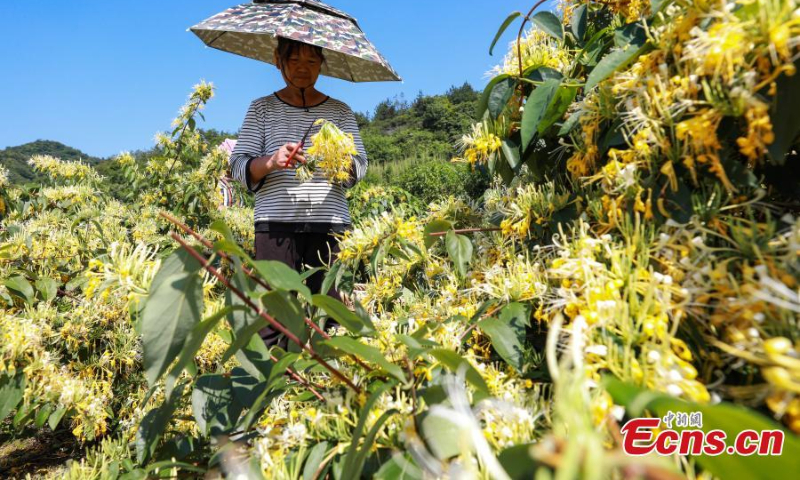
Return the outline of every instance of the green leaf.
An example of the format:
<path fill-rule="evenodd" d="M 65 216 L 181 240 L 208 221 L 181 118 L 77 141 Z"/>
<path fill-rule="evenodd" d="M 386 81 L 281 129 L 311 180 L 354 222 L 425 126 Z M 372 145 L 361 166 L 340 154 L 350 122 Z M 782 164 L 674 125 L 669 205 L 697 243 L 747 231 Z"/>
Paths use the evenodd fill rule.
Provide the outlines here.
<path fill-rule="evenodd" d="M 334 262 L 329 271 L 325 274 L 320 290 L 320 292 L 327 294 L 334 286 L 340 270 L 344 268 L 340 261 Z"/>
<path fill-rule="evenodd" d="M 429 323 L 421 327 L 410 336 L 409 335 L 397 334 L 396 338 L 409 347 L 409 348 L 414 349 L 437 347 L 441 346 L 440 344 L 432 340 L 425 338 L 425 336 L 428 332 L 428 329 L 433 330 L 439 327 L 431 327 Z M 411 355 L 415 357 L 418 355 Z"/>
<path fill-rule="evenodd" d="M 557 91 L 555 96 L 548 106 L 544 116 L 538 124 L 537 129 L 539 135 L 544 134 L 547 129 L 557 122 L 562 119 L 564 115 L 575 98 L 577 91 L 577 87 L 561 86 Z"/>
<path fill-rule="evenodd" d="M 218 435 L 227 433 L 233 429 L 244 407 L 234 402 L 232 384 L 231 379 L 219 374 L 207 374 L 199 377 L 196 382 L 192 394 L 192 410 L 199 429 L 205 435 Z"/>
<path fill-rule="evenodd" d="M 497 173 L 501 178 L 503 182 L 504 186 L 509 187 L 511 183 L 515 177 L 515 173 L 513 169 L 509 166 L 508 162 L 502 161 L 497 161 Z M 496 152 L 493 156 L 497 156 Z"/>
<path fill-rule="evenodd" d="M 55 298 L 57 294 L 58 288 L 58 283 L 54 280 L 50 278 L 44 277 L 40 277 L 35 283 L 36 289 L 41 293 L 42 301 L 49 302 Z"/>
<path fill-rule="evenodd" d="M 252 375 L 259 378 L 267 378 L 272 374 L 273 368 L 272 359 L 270 355 L 270 351 L 264 343 L 260 336 L 254 333 L 249 336 L 249 341 L 243 347 L 238 349 L 235 353 L 236 358 L 245 370 Z M 235 340 L 239 342 L 239 336 Z M 231 348 L 234 348 L 232 343 Z"/>
<path fill-rule="evenodd" d="M 452 222 L 440 219 L 436 219 L 427 224 L 423 233 L 423 237 L 426 248 L 430 249 L 441 237 L 439 236 L 431 236 L 432 233 L 436 233 L 445 232 L 453 228 Z"/>
<path fill-rule="evenodd" d="M 235 238 L 233 233 L 229 226 L 222 220 L 216 220 L 208 227 L 212 230 L 217 232 L 221 234 L 225 240 L 235 243 Z"/>
<path fill-rule="evenodd" d="M 608 34 L 613 28 L 609 26 L 594 33 L 592 37 L 587 41 L 581 50 L 577 53 L 575 57 L 580 64 L 591 67 L 597 65 L 601 55 L 611 44 Z"/>
<path fill-rule="evenodd" d="M 479 322 L 477 326 L 489 336 L 496 351 L 507 363 L 519 371 L 522 371 L 523 345 L 525 338 L 525 329 L 530 317 L 529 306 L 519 303 L 511 303 L 503 308 L 498 318 L 488 318 Z"/>
<path fill-rule="evenodd" d="M 378 247 L 374 249 L 370 259 L 370 263 L 371 273 L 373 277 L 377 277 L 379 272 L 379 266 L 383 263 L 386 253 L 387 242 L 381 242 Z"/>
<path fill-rule="evenodd" d="M 581 112 L 578 111 L 569 116 L 567 120 L 563 123 L 557 134 L 560 137 L 568 135 L 576 125 L 577 125 L 581 115 Z"/>
<path fill-rule="evenodd" d="M 550 79 L 554 79 L 559 80 L 563 79 L 563 75 L 558 71 L 552 68 L 544 66 L 534 66 L 528 68 L 523 74 L 524 77 L 535 82 L 543 82 Z"/>
<path fill-rule="evenodd" d="M 323 309 L 327 315 L 331 317 L 350 331 L 359 335 L 367 335 L 375 332 L 375 328 L 371 321 L 368 317 L 365 319 L 357 315 L 351 311 L 343 304 L 337 300 L 329 296 L 320 294 L 317 294 L 312 296 L 312 304 L 317 307 Z"/>
<path fill-rule="evenodd" d="M 405 383 L 406 379 L 402 368 L 386 359 L 378 348 L 367 345 L 359 342 L 353 338 L 341 336 L 332 338 L 323 342 L 322 343 L 346 353 L 354 355 L 362 359 L 377 365 L 383 370 L 399 380 Z"/>
<path fill-rule="evenodd" d="M 20 372 L 15 375 L 11 376 L 6 373 L 0 374 L 0 421 L 4 420 L 18 405 L 21 400 L 22 400 L 25 388 L 26 380 L 24 373 Z"/>
<path fill-rule="evenodd" d="M 340 268 L 337 274 L 335 283 L 335 287 L 338 291 L 343 292 L 348 294 L 352 294 L 354 289 L 355 277 L 355 272 L 350 270 L 346 268 Z"/>
<path fill-rule="evenodd" d="M 322 463 L 328 451 L 328 442 L 324 441 L 323 442 L 317 443 L 311 450 L 308 455 L 303 471 L 303 480 L 312 480 L 318 478 L 316 473 L 320 472 Z"/>
<path fill-rule="evenodd" d="M 609 77 L 617 71 L 623 69 L 633 62 L 642 54 L 650 48 L 650 43 L 645 43 L 641 45 L 632 43 L 623 48 L 615 50 L 605 55 L 595 67 L 589 75 L 583 91 L 587 92 L 593 88 L 600 82 Z"/>
<path fill-rule="evenodd" d="M 258 334 L 260 330 L 268 326 L 270 324 L 265 319 L 258 317 L 255 322 L 248 325 L 234 332 L 234 338 L 226 351 L 222 356 L 221 361 L 223 364 L 228 361 L 231 357 L 237 354 L 251 344 L 253 339 L 258 338 L 260 342 L 261 340 Z M 262 359 L 262 355 L 257 355 L 258 359 Z"/>
<path fill-rule="evenodd" d="M 175 383 L 184 369 L 191 365 L 194 360 L 196 354 L 200 349 L 208 334 L 214 329 L 221 319 L 227 315 L 235 307 L 226 307 L 197 324 L 192 329 L 189 333 L 175 365 L 170 371 L 166 383 L 166 394 L 169 395 Z"/>
<path fill-rule="evenodd" d="M 508 164 L 513 170 L 517 171 L 520 165 L 520 155 L 519 144 L 515 140 L 511 139 L 503 139 L 501 147 L 503 154 Z"/>
<path fill-rule="evenodd" d="M 500 179 L 503 180 L 503 186 L 509 187 L 514 180 L 516 174 L 509 164 L 505 161 L 505 157 L 497 159 L 497 175 L 500 175 Z M 493 152 L 492 157 L 498 157 L 500 156 Z"/>
<path fill-rule="evenodd" d="M 394 337 L 406 346 L 408 350 L 408 354 L 410 358 L 414 358 L 418 356 L 426 351 L 426 347 L 423 347 L 422 343 L 418 340 L 410 336 L 401 334 L 398 334 Z"/>
<path fill-rule="evenodd" d="M 246 370 L 241 367 L 236 367 L 230 372 L 231 386 L 234 400 L 241 405 L 248 408 L 252 406 L 268 386 L 266 380 L 262 380 L 256 376 L 249 374 Z"/>
<path fill-rule="evenodd" d="M 491 44 L 489 51 L 490 56 L 493 55 L 493 50 L 502 35 L 514 20 L 522 15 L 522 13 L 518 11 L 515 11 L 508 16 L 504 21 L 497 32 Z"/>
<path fill-rule="evenodd" d="M 380 469 L 375 474 L 374 478 L 378 480 L 423 480 L 424 476 L 422 471 L 414 462 L 412 457 L 407 453 L 396 453 L 386 462 L 382 464 Z"/>
<path fill-rule="evenodd" d="M 287 389 L 287 383 L 281 379 L 281 380 L 270 385 L 270 387 L 264 390 L 258 398 L 252 405 L 248 405 L 248 411 L 241 419 L 237 428 L 244 431 L 250 430 L 263 414 L 266 409 L 275 399 L 284 394 Z"/>
<path fill-rule="evenodd" d="M 249 430 L 252 426 L 261 416 L 264 410 L 271 404 L 272 400 L 283 393 L 287 386 L 283 376 L 290 365 L 297 361 L 298 355 L 293 353 L 284 355 L 273 364 L 268 358 L 265 362 L 268 366 L 264 371 L 262 375 L 256 378 L 266 379 L 264 383 L 267 387 L 262 389 L 259 388 L 260 394 L 255 400 L 247 402 L 248 413 L 239 422 L 238 428 L 242 430 Z M 262 347 L 266 348 L 261 340 L 257 339 Z M 236 386 L 234 381 L 234 395 L 236 396 Z M 242 400 L 237 400 L 240 404 L 244 404 Z"/>
<path fill-rule="evenodd" d="M 343 478 L 361 478 L 365 463 L 368 456 L 371 453 L 376 437 L 390 417 L 399 413 L 398 409 L 391 409 L 384 412 L 375 422 L 365 438 L 362 447 L 358 450 L 352 463 L 345 467 Z M 360 415 L 365 418 L 369 416 L 371 412 L 366 410 Z"/>
<path fill-rule="evenodd" d="M 53 412 L 52 412 L 48 419 L 48 425 L 51 430 L 55 430 L 66 412 L 66 407 L 60 407 Z"/>
<path fill-rule="evenodd" d="M 13 418 L 12 423 L 13 428 L 19 428 L 27 423 L 34 410 L 34 404 L 25 404 L 24 402 L 18 407 L 16 415 Z"/>
<path fill-rule="evenodd" d="M 510 78 L 510 75 L 506 74 L 501 74 L 491 79 L 490 81 L 484 90 L 480 99 L 478 105 L 476 112 L 476 118 L 482 118 L 487 109 L 488 109 L 489 99 L 494 89 L 497 84 Z"/>
<path fill-rule="evenodd" d="M 793 101 L 786 101 L 786 99 L 793 99 L 800 98 L 800 75 L 796 74 L 791 76 L 783 74 L 776 81 L 777 88 L 775 98 L 770 116 L 775 137 L 773 143 L 769 146 L 768 151 L 773 164 L 784 165 L 786 158 L 786 154 L 800 134 L 800 114 L 797 107 Z M 795 68 L 800 68 L 800 59 L 794 63 Z"/>
<path fill-rule="evenodd" d="M 162 405 L 149 411 L 143 418 L 136 433 L 135 446 L 139 464 L 146 463 L 153 454 L 156 446 L 167 424 L 171 418 L 177 407 L 177 400 L 182 396 L 183 390 L 186 384 L 182 383 L 167 397 Z"/>
<path fill-rule="evenodd" d="M 563 25 L 559 18 L 551 12 L 544 11 L 538 13 L 531 18 L 531 21 L 537 25 L 542 31 L 559 40 L 562 41 L 564 36 Z"/>
<path fill-rule="evenodd" d="M 206 473 L 207 469 L 188 463 L 170 460 L 164 460 L 147 465 L 145 472 L 149 473 L 157 470 L 168 471 L 173 468 L 180 470 L 198 473 Z"/>
<path fill-rule="evenodd" d="M 526 150 L 540 129 L 539 125 L 543 120 L 547 114 L 548 109 L 553 102 L 560 88 L 560 80 L 552 79 L 548 79 L 542 84 L 535 88 L 529 96 L 526 102 L 521 123 L 522 149 Z"/>
<path fill-rule="evenodd" d="M 246 305 L 245 301 L 233 292 L 232 289 L 225 289 L 225 306 L 234 308 L 227 314 L 227 321 L 234 333 L 239 331 L 247 326 L 257 322 L 260 318 L 250 307 Z M 251 279 L 245 276 L 241 269 L 241 263 L 238 259 L 234 259 L 234 274 L 231 279 L 231 283 L 233 287 L 246 294 L 256 292 L 266 292 L 267 290 L 257 284 Z"/>
<path fill-rule="evenodd" d="M 464 450 L 468 452 L 472 450 L 472 444 L 469 435 L 465 434 L 463 426 L 456 423 L 453 419 L 437 415 L 433 413 L 428 413 L 421 422 L 421 432 L 423 437 L 434 455 L 441 460 L 445 460 L 457 456 Z"/>
<path fill-rule="evenodd" d="M 494 177 L 496 173 L 496 167 L 498 155 L 496 153 L 492 153 L 488 158 L 487 164 L 486 167 L 491 177 Z"/>
<path fill-rule="evenodd" d="M 291 294 L 285 291 L 274 291 L 264 294 L 261 298 L 262 303 L 266 306 L 267 311 L 280 323 L 296 336 L 304 343 L 308 340 L 309 332 L 304 321 L 305 317 L 305 312 L 302 306 L 296 298 Z"/>
<path fill-rule="evenodd" d="M 702 413 L 702 430 L 706 432 L 713 430 L 724 430 L 728 445 L 744 430 L 754 430 L 758 432 L 769 430 L 781 430 L 780 425 L 753 410 L 728 403 L 709 405 L 683 401 L 662 393 L 644 390 L 629 384 L 624 383 L 613 377 L 608 376 L 603 379 L 604 385 L 617 404 L 624 405 L 631 417 L 640 416 L 646 410 L 652 411 L 661 417 L 669 412 Z M 784 435 L 783 456 L 766 456 L 754 455 L 750 456 L 721 454 L 723 455 L 693 455 L 692 458 L 705 469 L 718 478 L 782 478 L 787 472 L 800 471 L 800 458 L 796 454 L 800 449 L 800 438 L 788 431 Z M 685 428 L 673 425 L 674 429 L 680 432 Z"/>
<path fill-rule="evenodd" d="M 680 176 L 677 180 L 678 190 L 674 192 L 669 186 L 669 180 L 664 178 L 661 191 L 666 193 L 661 194 L 664 206 L 671 219 L 679 223 L 686 223 L 690 221 L 693 213 L 693 207 L 691 190 L 687 186 Z M 662 215 L 659 211 L 658 216 Z"/>
<path fill-rule="evenodd" d="M 654 18 L 662 9 L 665 6 L 673 0 L 651 0 L 650 18 Z"/>
<path fill-rule="evenodd" d="M 512 96 L 517 85 L 517 80 L 513 78 L 506 78 L 495 85 L 490 93 L 488 101 L 488 109 L 491 117 L 495 119 L 502 113 Z"/>
<path fill-rule="evenodd" d="M 466 380 L 480 392 L 488 396 L 489 392 L 488 386 L 480 374 L 469 362 L 454 351 L 442 348 L 430 350 L 429 353 L 438 361 L 448 369 L 454 372 L 458 373 L 461 368 L 466 369 Z"/>
<path fill-rule="evenodd" d="M 19 275 L 7 279 L 3 282 L 7 289 L 14 295 L 20 298 L 27 303 L 31 305 L 35 297 L 35 292 L 28 280 L 24 277 Z"/>
<path fill-rule="evenodd" d="M 528 480 L 534 477 L 535 473 L 540 464 L 535 461 L 531 455 L 531 450 L 535 444 L 520 444 L 504 449 L 498 456 L 498 460 L 503 468 L 512 480 Z"/>
<path fill-rule="evenodd" d="M 446 234 L 446 248 L 451 259 L 455 264 L 458 271 L 462 277 L 466 277 L 468 271 L 468 267 L 471 262 L 473 253 L 473 246 L 469 238 L 463 235 L 460 235 L 451 230 Z"/>
<path fill-rule="evenodd" d="M 582 4 L 573 10 L 572 19 L 571 30 L 577 41 L 582 44 L 586 32 L 588 8 L 586 4 Z"/>
<path fill-rule="evenodd" d="M 53 411 L 53 407 L 51 404 L 47 404 L 41 407 L 35 418 L 35 423 L 36 428 L 42 428 L 47 421 L 49 417 Z"/>
<path fill-rule="evenodd" d="M 643 45 L 647 39 L 647 33 L 642 23 L 637 21 L 624 25 L 621 27 L 614 30 L 614 45 L 621 48 L 631 44 L 636 45 Z"/>
<path fill-rule="evenodd" d="M 305 270 L 300 274 L 301 280 L 305 281 L 310 277 L 317 273 L 318 272 L 325 270 L 325 268 L 323 267 L 316 267 Z"/>
<path fill-rule="evenodd" d="M 365 307 L 361 304 L 359 300 L 354 298 L 353 301 L 354 308 L 354 312 L 359 318 L 364 325 L 368 326 L 368 328 L 374 331 L 374 326 L 372 322 L 371 317 L 369 313 Z"/>
<path fill-rule="evenodd" d="M 301 294 L 310 302 L 312 296 L 311 292 L 307 286 L 303 284 L 302 279 L 299 273 L 287 265 L 280 261 L 258 260 L 253 263 L 260 276 L 271 286 L 276 289 L 295 291 Z"/>
<path fill-rule="evenodd" d="M 446 402 L 448 399 L 448 395 L 441 384 L 436 384 L 430 385 L 429 387 L 424 388 L 419 391 L 420 396 L 424 399 L 427 405 L 432 405 Z"/>
<path fill-rule="evenodd" d="M 497 173 L 503 181 L 503 184 L 508 187 L 514 179 L 516 174 L 509 164 L 505 162 L 498 160 L 497 163 Z M 491 155 L 497 158 L 497 152 Z"/>
<path fill-rule="evenodd" d="M 388 414 L 396 413 L 396 410 L 390 410 L 384 413 L 374 425 L 366 438 L 361 450 L 357 450 L 356 446 L 358 445 L 368 418 L 372 410 L 373 406 L 384 393 L 396 384 L 393 382 L 387 382 L 376 388 L 367 400 L 361 410 L 358 422 L 352 436 L 351 446 L 341 465 L 342 469 L 341 474 L 337 477 L 344 479 L 361 478 L 361 473 L 366 455 L 360 455 L 365 449 L 368 454 L 371 449 L 375 434 L 385 420 L 388 419 Z"/>
<path fill-rule="evenodd" d="M 194 437 L 182 436 L 176 436 L 165 441 L 160 445 L 158 457 L 163 459 L 168 458 L 177 461 L 181 461 L 185 459 L 202 448 L 200 439 Z M 147 469 L 151 469 L 153 464 L 149 464 Z M 157 464 L 163 462 L 155 462 Z M 125 466 L 126 470 L 129 467 Z"/>
<path fill-rule="evenodd" d="M 200 320 L 203 310 L 203 299 L 202 278 L 197 274 L 201 266 L 194 258 L 180 250 L 167 259 L 153 280 L 150 292 L 145 305 L 141 322 L 145 374 L 149 385 L 154 386 L 158 380 L 181 351 L 190 332 Z"/>
<path fill-rule="evenodd" d="M 239 245 L 232 241 L 226 240 L 221 240 L 214 243 L 214 250 L 237 256 L 241 259 L 243 259 L 248 262 L 253 262 L 248 255 Z"/>

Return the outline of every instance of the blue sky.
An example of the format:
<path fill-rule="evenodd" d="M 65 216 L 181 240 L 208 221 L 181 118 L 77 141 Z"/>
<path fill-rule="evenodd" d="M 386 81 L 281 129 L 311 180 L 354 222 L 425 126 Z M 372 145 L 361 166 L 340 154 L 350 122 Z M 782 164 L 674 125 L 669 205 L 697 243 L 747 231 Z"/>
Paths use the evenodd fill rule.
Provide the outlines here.
<path fill-rule="evenodd" d="M 187 28 L 237 3 L 233 0 L 140 0 L 127 2 L 104 0 L 1 0 L 0 13 L 4 28 L 4 41 L 0 43 L 0 149 L 40 139 L 60 141 L 94 156 L 108 157 L 126 150 L 150 148 L 155 132 L 169 129 L 170 122 L 194 85 L 202 79 L 215 83 L 216 95 L 206 109 L 203 127 L 237 131 L 250 101 L 284 87 L 278 71 L 273 66 L 205 47 Z M 355 16 L 367 35 L 402 76 L 405 83 L 366 83 L 358 84 L 322 77 L 316 86 L 323 92 L 347 102 L 355 111 L 372 111 L 381 100 L 403 94 L 410 101 L 421 91 L 431 95 L 467 81 L 479 89 L 488 81 L 484 73 L 500 60 L 513 33 L 507 32 L 493 58 L 488 55 L 488 47 L 499 25 L 512 10 L 529 10 L 532 0 L 506 0 L 494 2 L 483 0 L 328 0 L 330 4 Z"/>

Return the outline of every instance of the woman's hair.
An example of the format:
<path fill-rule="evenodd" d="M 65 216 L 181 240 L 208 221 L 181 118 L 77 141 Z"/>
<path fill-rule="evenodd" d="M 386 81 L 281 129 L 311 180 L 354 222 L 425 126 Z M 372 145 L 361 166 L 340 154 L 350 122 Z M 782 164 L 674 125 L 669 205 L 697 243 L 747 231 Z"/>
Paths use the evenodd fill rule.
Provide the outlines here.
<path fill-rule="evenodd" d="M 303 48 L 311 49 L 321 61 L 324 64 L 326 60 L 322 48 L 318 46 L 305 43 L 289 39 L 282 37 L 278 37 L 278 45 L 276 51 L 276 60 L 280 60 L 280 64 L 284 65 L 288 62 L 291 55 Z"/>

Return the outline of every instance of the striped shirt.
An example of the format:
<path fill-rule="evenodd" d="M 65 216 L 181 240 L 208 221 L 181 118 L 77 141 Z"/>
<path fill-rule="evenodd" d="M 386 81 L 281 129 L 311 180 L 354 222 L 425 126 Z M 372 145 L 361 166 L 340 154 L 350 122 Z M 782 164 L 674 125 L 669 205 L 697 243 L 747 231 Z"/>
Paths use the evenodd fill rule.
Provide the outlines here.
<path fill-rule="evenodd" d="M 293 106 L 285 102 L 275 94 L 253 100 L 247 112 L 236 145 L 229 159 L 231 176 L 255 194 L 254 220 L 257 232 L 272 231 L 317 232 L 342 231 L 350 226 L 351 220 L 344 192 L 365 176 L 367 168 L 367 158 L 353 111 L 344 102 L 328 97 L 323 102 L 306 108 Z M 272 155 L 287 143 L 299 143 L 311 123 L 321 118 L 331 121 L 344 132 L 353 134 L 358 155 L 353 158 L 355 176 L 343 185 L 330 185 L 321 172 L 317 172 L 310 181 L 303 183 L 298 180 L 293 169 L 282 169 L 271 172 L 255 185 L 249 173 L 250 162 L 255 158 Z M 312 145 L 311 136 L 318 132 L 320 127 L 314 126 L 305 143 L 305 151 Z"/>

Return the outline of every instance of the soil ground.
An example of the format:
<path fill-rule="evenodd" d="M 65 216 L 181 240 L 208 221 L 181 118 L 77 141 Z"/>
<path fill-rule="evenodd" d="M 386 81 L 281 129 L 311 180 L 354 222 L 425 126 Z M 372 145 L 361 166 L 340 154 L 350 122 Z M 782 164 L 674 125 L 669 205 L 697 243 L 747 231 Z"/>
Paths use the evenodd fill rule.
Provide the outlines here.
<path fill-rule="evenodd" d="M 74 436 L 66 429 L 60 429 L 54 432 L 49 429 L 38 430 L 35 437 L 15 438 L 0 433 L 0 478 L 24 478 L 28 476 L 35 478 L 56 473 L 63 468 L 67 460 L 78 460 L 84 456 L 84 449 L 79 445 Z"/>

